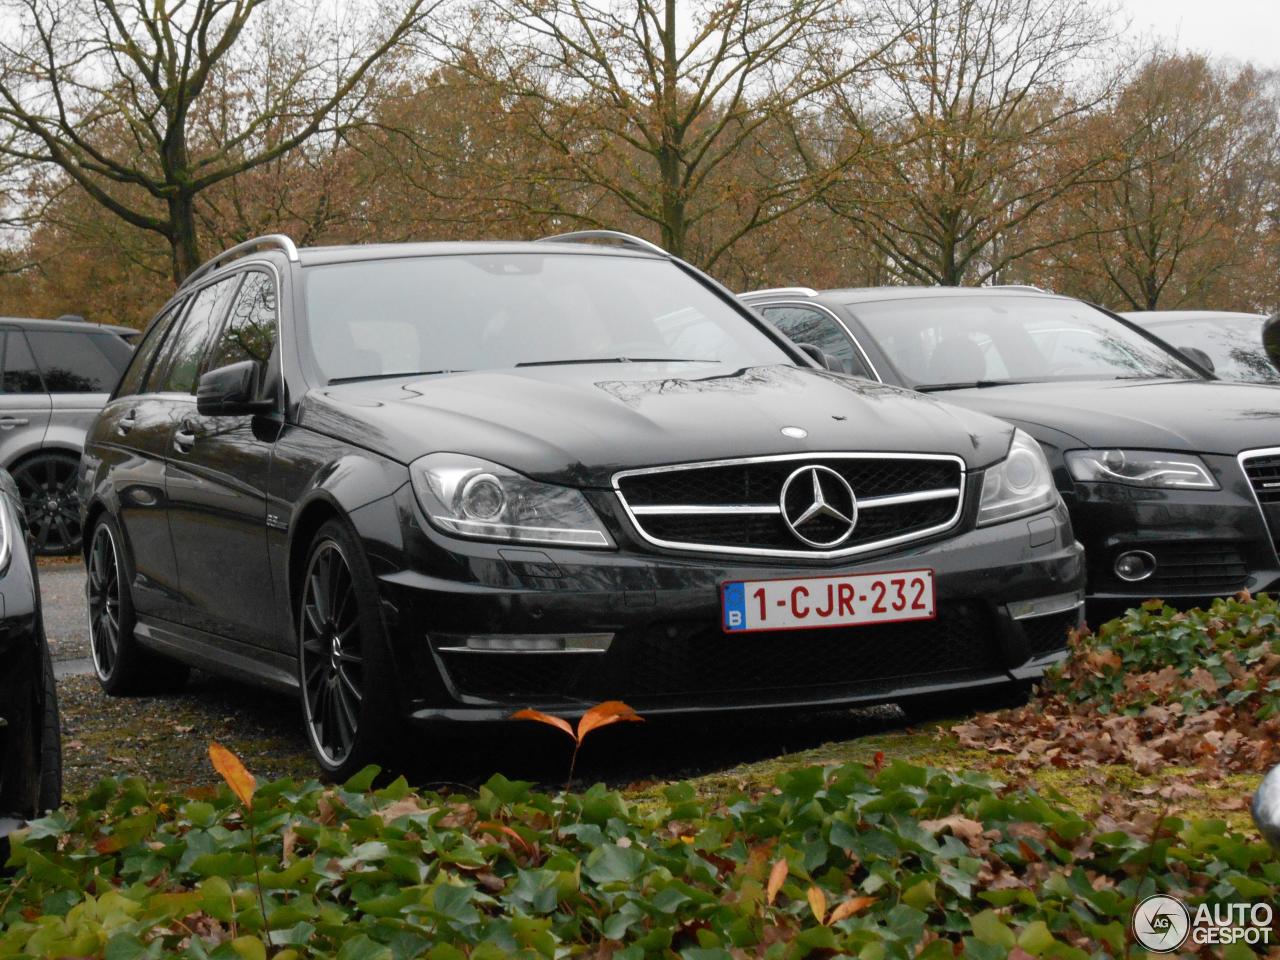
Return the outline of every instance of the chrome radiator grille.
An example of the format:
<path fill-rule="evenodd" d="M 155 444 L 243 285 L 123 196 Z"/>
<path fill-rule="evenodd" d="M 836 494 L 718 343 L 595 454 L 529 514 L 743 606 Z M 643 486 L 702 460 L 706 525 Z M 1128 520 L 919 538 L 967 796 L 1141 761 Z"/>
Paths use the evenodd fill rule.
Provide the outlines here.
<path fill-rule="evenodd" d="M 1247 451 L 1239 454 L 1239 461 L 1250 483 L 1276 547 L 1280 552 L 1280 448 L 1270 448 L 1261 450 Z"/>
<path fill-rule="evenodd" d="M 825 558 L 856 555 L 934 535 L 955 525 L 961 515 L 965 472 L 960 458 L 947 455 L 819 453 L 748 458 L 625 471 L 614 475 L 614 488 L 640 535 L 655 545 L 683 550 L 768 556 Z"/>

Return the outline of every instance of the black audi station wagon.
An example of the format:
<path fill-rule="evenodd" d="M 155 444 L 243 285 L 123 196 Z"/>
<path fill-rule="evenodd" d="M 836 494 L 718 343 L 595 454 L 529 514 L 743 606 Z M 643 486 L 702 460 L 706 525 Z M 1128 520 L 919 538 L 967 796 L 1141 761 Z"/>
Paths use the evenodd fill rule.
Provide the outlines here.
<path fill-rule="evenodd" d="M 1059 656 L 1082 608 L 1083 558 L 1041 452 L 1028 436 L 996 420 L 905 391 L 824 370 L 711 279 L 655 247 L 625 235 L 590 232 L 530 243 L 453 243 L 301 249 L 280 235 L 243 243 L 195 272 L 153 322 L 89 439 L 81 477 L 92 640 L 99 679 L 109 693 L 140 692 L 178 683 L 189 665 L 300 692 L 306 731 L 322 771 L 338 778 L 404 745 L 404 722 L 502 720 L 523 705 L 571 714 L 603 698 L 623 698 L 646 714 L 856 705 L 959 692 L 973 697 L 1027 683 Z"/>
<path fill-rule="evenodd" d="M 1036 438 L 1044 450 L 1089 559 L 1088 617 L 1097 624 L 1153 596 L 1187 609 L 1245 589 L 1255 593 L 1280 589 L 1280 393 L 1271 385 L 1219 381 L 1165 341 L 1114 314 L 1078 300 L 1027 287 L 949 288 L 894 287 L 819 291 L 803 288 L 756 291 L 742 297 L 784 332 L 869 379 L 909 387 L 954 404 L 1009 421 Z"/>

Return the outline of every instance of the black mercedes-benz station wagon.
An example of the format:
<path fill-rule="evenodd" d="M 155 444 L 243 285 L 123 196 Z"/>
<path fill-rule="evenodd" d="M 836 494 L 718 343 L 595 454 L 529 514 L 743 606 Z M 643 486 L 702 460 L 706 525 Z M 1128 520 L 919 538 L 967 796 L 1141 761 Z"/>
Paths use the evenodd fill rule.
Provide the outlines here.
<path fill-rule="evenodd" d="M 961 691 L 977 696 L 1034 679 L 1062 650 L 1082 607 L 1083 557 L 1038 446 L 1011 426 L 916 394 L 825 371 L 703 273 L 634 238 L 588 232 L 534 243 L 454 243 L 300 249 L 278 235 L 235 247 L 194 273 L 152 323 L 122 381 L 92 431 L 81 471 L 89 604 L 97 676 L 110 694 L 177 683 L 188 665 L 301 691 L 305 726 L 321 769 L 338 777 L 405 744 L 402 721 L 501 720 L 522 705 L 568 713 L 605 698 L 623 698 L 645 713 L 850 705 Z"/>
<path fill-rule="evenodd" d="M 1045 452 L 1089 559 L 1088 618 L 1096 624 L 1151 596 L 1188 608 L 1245 589 L 1255 592 L 1280 588 L 1280 391 L 1270 386 L 1216 381 L 1159 338 L 1110 313 L 1080 301 L 1029 288 L 902 288 L 817 291 L 801 288 L 753 292 L 743 298 L 795 340 L 819 348 L 865 378 L 912 388 L 1009 421 L 1036 438 Z"/>

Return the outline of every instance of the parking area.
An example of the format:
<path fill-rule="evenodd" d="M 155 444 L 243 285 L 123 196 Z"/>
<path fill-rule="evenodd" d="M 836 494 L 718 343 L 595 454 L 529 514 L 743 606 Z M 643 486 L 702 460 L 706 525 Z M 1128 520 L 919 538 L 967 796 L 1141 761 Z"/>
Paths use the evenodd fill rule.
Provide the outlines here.
<path fill-rule="evenodd" d="M 85 569 L 78 563 L 47 559 L 39 565 L 46 629 L 58 679 L 63 727 L 67 797 L 75 799 L 104 776 L 139 776 L 180 785 L 212 784 L 216 778 L 207 761 L 207 745 L 213 740 L 232 748 L 260 778 L 311 777 L 316 772 L 306 746 L 295 700 L 197 672 L 180 695 L 115 699 L 103 694 L 92 672 L 83 602 Z M 893 707 L 819 714 L 779 721 L 772 717 L 657 722 L 616 728 L 586 747 L 578 767 L 579 776 L 620 785 L 703 774 L 812 747 L 902 727 L 902 716 Z M 411 766 L 411 777 L 421 785 L 476 784 L 498 771 L 552 785 L 563 781 L 567 741 L 537 724 L 513 724 L 499 737 L 479 731 L 451 731 L 434 740 L 422 739 Z"/>

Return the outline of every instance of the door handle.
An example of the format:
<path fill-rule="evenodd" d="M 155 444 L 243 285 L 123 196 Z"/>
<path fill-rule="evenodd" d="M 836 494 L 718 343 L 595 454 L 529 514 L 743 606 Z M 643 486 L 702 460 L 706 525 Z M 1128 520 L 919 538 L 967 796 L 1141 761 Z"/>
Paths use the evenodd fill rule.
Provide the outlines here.
<path fill-rule="evenodd" d="M 6 415 L 0 417 L 0 429 L 6 430 L 10 430 L 18 426 L 24 426 L 29 424 L 29 418 L 20 418 Z"/>
<path fill-rule="evenodd" d="M 194 446 L 198 436 L 197 425 L 189 419 L 183 421 L 181 425 L 174 435 L 173 445 L 176 451 L 182 453 L 189 453 Z"/>
<path fill-rule="evenodd" d="M 130 410 L 125 416 L 117 422 L 117 432 L 120 436 L 124 436 L 131 432 L 136 425 L 137 421 L 136 410 Z"/>

